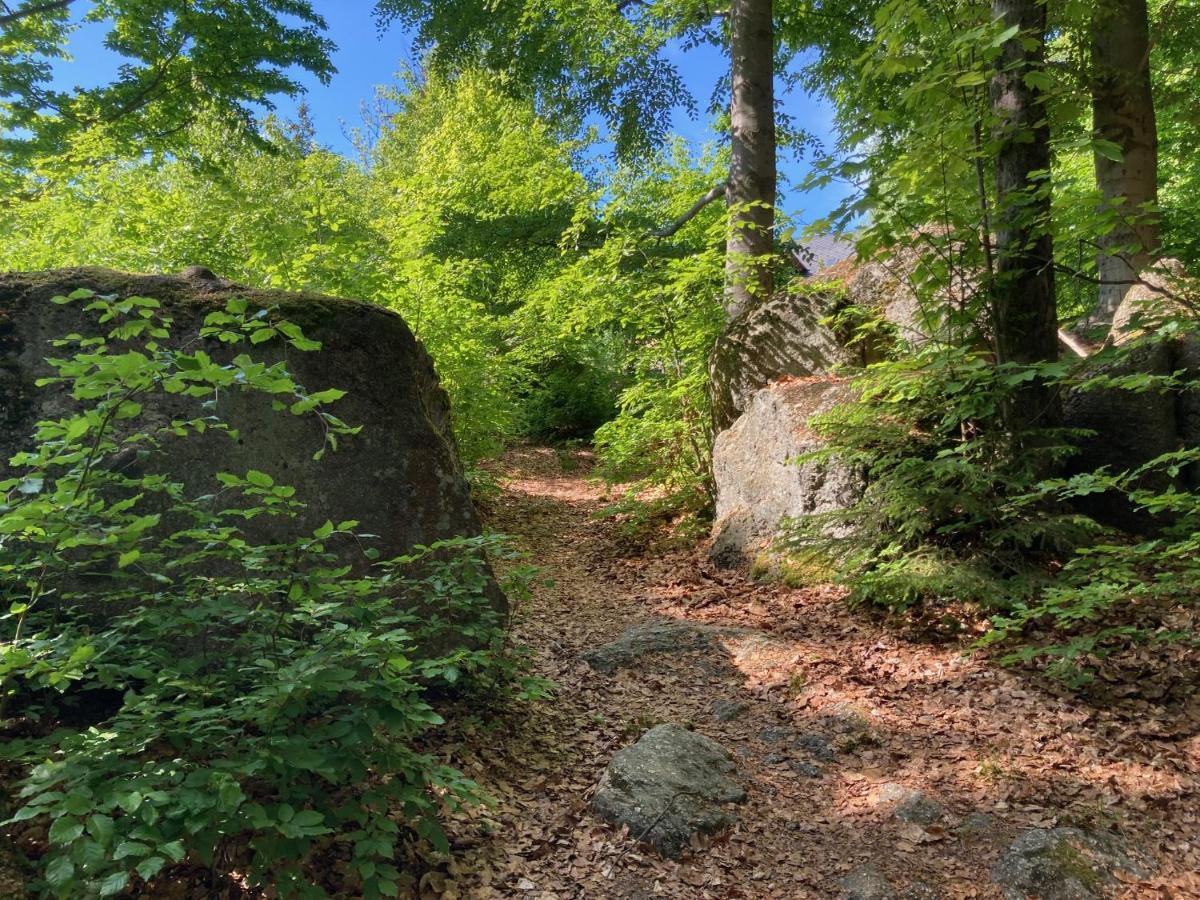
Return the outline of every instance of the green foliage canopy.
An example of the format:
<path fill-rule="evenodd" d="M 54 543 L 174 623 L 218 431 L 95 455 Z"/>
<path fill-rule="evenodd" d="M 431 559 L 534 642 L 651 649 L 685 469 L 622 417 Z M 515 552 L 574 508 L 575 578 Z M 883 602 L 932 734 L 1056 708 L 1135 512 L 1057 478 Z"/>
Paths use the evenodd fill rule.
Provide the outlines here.
<path fill-rule="evenodd" d="M 333 44 L 321 34 L 326 25 L 308 0 L 246 0 L 234 4 L 217 0 L 95 0 L 84 5 L 83 23 L 108 28 L 105 44 L 122 62 L 112 82 L 63 90 L 50 85 L 68 53 L 68 40 L 78 26 L 69 19 L 77 3 L 26 0 L 16 5 L 3 4 L 0 19 L 0 149 L 22 161 L 32 154 L 64 153 L 79 135 L 97 129 L 119 142 L 126 155 L 136 155 L 149 149 L 187 149 L 186 129 L 205 109 L 253 135 L 254 107 L 270 107 L 272 94 L 297 94 L 302 88 L 288 69 L 295 66 L 312 73 L 325 83 L 334 71 L 329 59 Z"/>
<path fill-rule="evenodd" d="M 552 116 L 565 118 L 566 131 L 574 131 L 589 113 L 600 114 L 610 126 L 620 156 L 640 155 L 661 141 L 669 126 L 672 108 L 689 97 L 676 67 L 660 53 L 673 30 L 655 11 L 645 12 L 641 4 L 611 0 L 538 0 L 528 3 L 498 5 L 484 0 L 378 0 L 377 15 L 382 24 L 398 21 L 417 32 L 418 44 L 429 51 L 431 63 L 444 74 L 475 66 L 510 75 L 512 85 L 533 91 L 542 109 Z"/>
<path fill-rule="evenodd" d="M 137 271 L 175 271 L 200 263 L 237 282 L 369 299 L 400 311 L 430 351 L 451 399 L 460 446 L 469 462 L 490 454 L 518 435 L 589 437 L 597 426 L 618 415 L 603 444 L 612 477 L 660 477 L 676 488 L 706 484 L 711 426 L 704 383 L 705 356 L 717 332 L 722 210 L 715 204 L 666 240 L 651 234 L 677 218 L 718 178 L 725 158 L 716 152 L 694 159 L 678 144 L 638 165 L 593 162 L 587 141 L 563 140 L 529 100 L 515 99 L 509 80 L 472 69 L 451 78 L 409 76 L 381 98 L 388 112 L 363 132 L 363 164 L 352 163 L 271 120 L 261 132 L 265 147 L 214 117 L 189 128 L 191 155 L 209 164 L 151 158 L 73 167 L 36 162 L 17 185 L 31 197 L 0 211 L 0 266 L 21 270 L 93 263 Z M 678 464 L 659 470 L 663 458 Z"/>

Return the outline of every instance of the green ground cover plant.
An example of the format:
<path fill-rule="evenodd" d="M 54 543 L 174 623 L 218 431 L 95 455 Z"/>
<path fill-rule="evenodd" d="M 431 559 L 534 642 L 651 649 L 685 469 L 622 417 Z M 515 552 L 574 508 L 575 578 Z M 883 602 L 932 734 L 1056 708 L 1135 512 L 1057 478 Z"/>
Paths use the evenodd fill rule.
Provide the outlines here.
<path fill-rule="evenodd" d="M 280 415 L 315 416 L 324 425 L 327 451 L 355 429 L 330 411 L 343 392 L 308 393 L 281 364 L 258 363 L 252 348 L 274 338 L 303 353 L 320 347 L 277 313 L 236 300 L 208 315 L 200 335 L 220 339 L 226 361 L 169 341 L 171 324 L 153 298 L 100 296 L 81 291 L 55 301 L 86 304 L 98 321 L 97 333 L 57 340 L 50 383 L 69 389 L 79 411 L 38 424 L 34 448 L 13 458 L 14 475 L 0 484 L 0 542 L 5 608 L 0 680 L 7 725 L 2 756 L 25 771 L 8 822 L 38 819 L 49 826 L 38 886 L 50 897 L 112 896 L 185 860 L 219 872 L 243 864 L 252 884 L 274 887 L 282 896 L 324 896 L 305 865 L 314 849 L 339 841 L 352 847 L 353 869 L 364 897 L 396 896 L 400 874 L 394 863 L 398 842 L 410 833 L 446 849 L 438 821 L 441 810 L 483 799 L 472 781 L 418 748 L 419 736 L 442 722 L 431 696 L 444 690 L 508 691 L 519 668 L 489 588 L 488 555 L 509 553 L 498 538 L 448 540 L 395 559 L 381 559 L 354 522 L 332 523 L 274 544 L 249 538 L 246 526 L 260 519 L 294 520 L 304 498 L 262 471 L 213 472 L 202 494 L 153 471 L 153 458 L 202 432 L 236 434 L 215 414 L 218 391 L 266 392 Z M 162 423 L 142 416 L 145 397 L 163 392 L 189 399 L 196 415 Z M 364 565 L 353 570 L 331 551 L 335 541 L 360 541 Z M 518 566 L 507 586 L 518 603 L 528 574 Z M 129 472 L 131 457 L 148 463 Z"/>

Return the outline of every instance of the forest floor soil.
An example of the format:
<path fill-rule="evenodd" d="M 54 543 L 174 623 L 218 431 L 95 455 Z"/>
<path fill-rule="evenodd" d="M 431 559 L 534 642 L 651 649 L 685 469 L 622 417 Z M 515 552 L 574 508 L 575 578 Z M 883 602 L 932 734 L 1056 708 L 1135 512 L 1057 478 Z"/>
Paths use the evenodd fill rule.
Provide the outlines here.
<path fill-rule="evenodd" d="M 792 588 L 713 568 L 700 548 L 647 551 L 625 537 L 619 520 L 597 515 L 613 498 L 589 473 L 589 454 L 527 447 L 510 452 L 491 469 L 503 489 L 487 509 L 490 528 L 510 535 L 548 579 L 518 613 L 516 640 L 531 649 L 534 672 L 558 685 L 553 700 L 504 708 L 495 722 L 455 728 L 441 756 L 476 780 L 496 805 L 456 812 L 448 822 L 453 851 L 420 878 L 419 896 L 451 898 L 837 898 L 846 875 L 869 864 L 894 885 L 897 897 L 1000 897 L 989 871 L 1005 848 L 1025 829 L 1067 826 L 1120 834 L 1158 866 L 1148 879 L 1122 875 L 1112 893 L 1126 897 L 1200 897 L 1200 699 L 1192 673 L 1146 653 L 1081 696 L 1030 673 L 964 653 L 969 637 L 934 639 L 912 627 L 848 608 L 838 589 L 822 585 Z M 709 736 L 731 751 L 749 799 L 733 809 L 739 823 L 724 834 L 698 841 L 680 860 L 667 860 L 593 814 L 589 802 L 611 756 L 659 723 L 679 723 Z M 597 671 L 582 658 L 637 624 L 658 621 L 732 627 L 707 648 L 647 654 L 610 675 Z M 896 802 L 915 791 L 940 816 L 923 824 L 896 815 Z M 755 640 L 736 629 L 761 632 Z"/>

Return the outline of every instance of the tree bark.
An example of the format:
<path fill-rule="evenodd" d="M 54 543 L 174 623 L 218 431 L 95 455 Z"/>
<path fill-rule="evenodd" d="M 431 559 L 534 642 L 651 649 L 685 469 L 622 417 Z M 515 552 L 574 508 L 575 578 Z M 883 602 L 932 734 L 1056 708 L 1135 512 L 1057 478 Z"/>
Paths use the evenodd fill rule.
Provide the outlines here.
<path fill-rule="evenodd" d="M 992 0 L 992 15 L 1007 26 L 1018 25 L 1021 31 L 1004 44 L 990 88 L 996 127 L 997 156 L 996 269 L 992 300 L 993 343 L 998 364 L 1034 364 L 1058 359 L 1057 320 L 1054 278 L 1053 242 L 1050 230 L 1050 132 L 1045 100 L 1037 75 L 1045 72 L 1046 9 L 1042 0 Z M 1019 383 L 1004 405 L 1005 426 L 1019 443 L 1027 429 L 1057 424 L 1061 419 L 1061 402 L 1056 392 L 1040 378 Z"/>
<path fill-rule="evenodd" d="M 776 167 L 776 137 L 773 82 L 774 72 L 774 29 L 772 0 L 732 0 L 730 12 L 732 97 L 731 104 L 732 158 L 725 199 L 731 212 L 730 230 L 727 242 L 725 306 L 730 319 L 746 308 L 757 298 L 769 295 L 772 289 L 771 262 L 777 182 Z"/>
<path fill-rule="evenodd" d="M 1123 158 L 1115 160 L 1098 151 L 1095 156 L 1096 181 L 1103 198 L 1104 208 L 1117 216 L 1118 225 L 1099 240 L 1098 264 L 1101 287 L 1094 320 L 1110 322 L 1135 277 L 1157 259 L 1160 243 L 1160 227 L 1157 215 L 1158 147 L 1156 118 L 1151 85 L 1149 24 L 1146 0 L 1107 0 L 1096 5 L 1091 24 L 1092 65 L 1092 95 L 1095 137 L 1119 146 Z"/>

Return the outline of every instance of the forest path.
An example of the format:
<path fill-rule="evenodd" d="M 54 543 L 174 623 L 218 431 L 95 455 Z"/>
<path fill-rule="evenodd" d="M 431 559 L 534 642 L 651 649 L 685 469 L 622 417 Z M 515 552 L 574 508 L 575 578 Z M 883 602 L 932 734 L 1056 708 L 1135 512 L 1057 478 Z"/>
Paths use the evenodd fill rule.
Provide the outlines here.
<path fill-rule="evenodd" d="M 502 713 L 498 725 L 460 730 L 444 750 L 446 760 L 463 769 L 499 802 L 494 808 L 457 813 L 448 826 L 455 854 L 424 877 L 420 896 L 564 898 L 834 898 L 846 873 L 870 863 L 897 888 L 896 897 L 1000 897 L 988 871 L 1015 835 L 1028 828 L 1062 825 L 1118 829 L 1160 860 L 1156 882 L 1123 887 L 1126 896 L 1200 896 L 1200 847 L 1197 838 L 1200 708 L 1194 698 L 1176 703 L 1169 683 L 1132 699 L 1089 705 L 962 654 L 960 644 L 920 641 L 846 607 L 836 590 L 757 584 L 738 574 L 716 571 L 698 551 L 666 551 L 644 556 L 623 540 L 616 521 L 594 517 L 607 501 L 602 488 L 587 478 L 589 455 L 529 447 L 509 453 L 493 470 L 504 489 L 486 515 L 490 528 L 510 535 L 554 583 L 540 588 L 520 614 L 515 637 L 532 650 L 535 671 L 559 685 L 554 700 Z M 749 799 L 735 809 L 739 825 L 675 862 L 663 859 L 590 813 L 590 796 L 613 753 L 662 721 L 684 724 L 715 739 L 732 752 Z M 656 619 L 760 628 L 763 639 L 722 641 L 715 650 L 651 654 L 610 676 L 594 671 L 580 656 L 618 637 L 629 625 Z M 925 825 L 903 820 L 896 807 L 915 793 L 941 815 Z M 712 709 L 716 700 L 745 704 L 741 716 L 719 722 Z"/>

